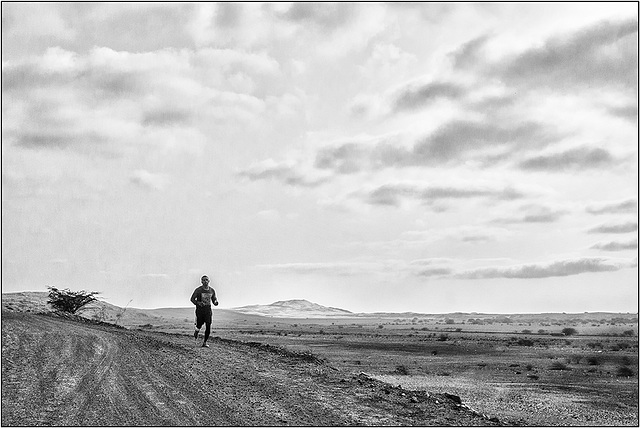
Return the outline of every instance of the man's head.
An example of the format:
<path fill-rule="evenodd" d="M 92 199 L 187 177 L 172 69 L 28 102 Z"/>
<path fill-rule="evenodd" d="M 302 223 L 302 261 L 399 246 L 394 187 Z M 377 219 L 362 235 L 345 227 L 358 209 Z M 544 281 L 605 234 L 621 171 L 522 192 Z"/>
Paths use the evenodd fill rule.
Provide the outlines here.
<path fill-rule="evenodd" d="M 205 275 L 201 277 L 201 282 L 204 286 L 208 286 L 209 282 L 209 280 L 208 276 Z"/>

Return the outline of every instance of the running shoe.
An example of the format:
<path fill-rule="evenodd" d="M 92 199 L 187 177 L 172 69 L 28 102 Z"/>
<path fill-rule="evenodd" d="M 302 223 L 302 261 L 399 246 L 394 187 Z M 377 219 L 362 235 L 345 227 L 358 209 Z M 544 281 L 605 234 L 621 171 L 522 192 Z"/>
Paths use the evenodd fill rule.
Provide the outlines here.
<path fill-rule="evenodd" d="M 205 343 L 204 344 L 203 342 L 202 347 L 207 348 L 209 348 L 209 345 Z"/>

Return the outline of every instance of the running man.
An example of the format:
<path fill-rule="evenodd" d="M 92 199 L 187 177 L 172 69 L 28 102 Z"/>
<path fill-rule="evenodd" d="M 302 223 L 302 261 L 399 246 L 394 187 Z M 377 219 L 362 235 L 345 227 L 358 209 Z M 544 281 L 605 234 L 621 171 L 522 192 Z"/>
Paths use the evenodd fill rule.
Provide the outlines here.
<path fill-rule="evenodd" d="M 201 278 L 202 285 L 195 289 L 190 300 L 196 307 L 195 313 L 196 315 L 196 319 L 194 337 L 197 344 L 198 335 L 203 324 L 206 325 L 202 347 L 210 347 L 207 343 L 210 334 L 212 321 L 212 304 L 216 306 L 218 305 L 215 290 L 209 286 L 209 279 L 206 275 Z"/>

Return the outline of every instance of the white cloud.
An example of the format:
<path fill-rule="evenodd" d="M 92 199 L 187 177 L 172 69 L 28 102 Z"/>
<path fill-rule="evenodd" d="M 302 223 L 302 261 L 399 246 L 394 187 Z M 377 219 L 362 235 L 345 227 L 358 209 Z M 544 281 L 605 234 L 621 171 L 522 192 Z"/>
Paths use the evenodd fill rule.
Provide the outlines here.
<path fill-rule="evenodd" d="M 370 56 L 365 64 L 359 66 L 361 73 L 367 78 L 375 82 L 380 81 L 386 82 L 393 79 L 400 77 L 407 73 L 407 69 L 412 65 L 416 63 L 418 59 L 416 55 L 404 51 L 399 47 L 393 43 L 377 42 L 373 47 Z"/>
<path fill-rule="evenodd" d="M 137 185 L 147 189 L 160 191 L 164 189 L 168 182 L 167 177 L 162 174 L 151 173 L 151 172 L 141 169 L 133 172 L 130 178 L 131 182 Z"/>
<path fill-rule="evenodd" d="M 253 78 L 278 78 L 279 63 L 263 53 L 245 53 L 240 51 L 207 49 L 203 51 L 165 49 L 151 52 L 133 53 L 96 46 L 84 55 L 54 46 L 41 55 L 3 62 L 3 101 L 12 107 L 3 111 L 3 131 L 18 145 L 33 148 L 63 148 L 116 155 L 128 150 L 154 147 L 179 149 L 172 138 L 177 135 L 197 137 L 184 140 L 202 142 L 200 128 L 215 123 L 219 126 L 231 126 L 239 122 L 254 125 L 263 119 L 266 101 L 251 94 L 257 88 Z M 284 105 L 295 102 L 286 97 Z M 188 150 L 195 144 L 187 144 Z"/>

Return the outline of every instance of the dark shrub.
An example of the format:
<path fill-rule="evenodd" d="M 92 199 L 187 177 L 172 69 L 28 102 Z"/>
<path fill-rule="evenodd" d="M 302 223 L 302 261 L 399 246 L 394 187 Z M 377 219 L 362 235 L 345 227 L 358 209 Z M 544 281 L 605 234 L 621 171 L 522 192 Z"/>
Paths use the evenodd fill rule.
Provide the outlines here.
<path fill-rule="evenodd" d="M 556 361 L 557 362 L 553 362 L 549 368 L 551 370 L 571 370 L 566 365 L 560 362 Z"/>
<path fill-rule="evenodd" d="M 398 365 L 396 368 L 395 373 L 402 375 L 409 375 L 409 371 L 407 367 L 403 365 Z"/>
<path fill-rule="evenodd" d="M 75 292 L 71 291 L 68 289 L 60 290 L 52 286 L 48 286 L 49 292 L 49 298 L 47 303 L 51 305 L 55 310 L 74 314 L 90 303 L 97 301 L 96 295 L 101 294 L 98 292 L 87 292 L 83 290 Z"/>
<path fill-rule="evenodd" d="M 620 377 L 630 377 L 634 375 L 634 373 L 632 369 L 630 367 L 626 366 L 620 366 L 617 370 L 616 374 Z"/>
<path fill-rule="evenodd" d="M 533 346 L 534 344 L 533 340 L 520 338 L 519 340 L 518 338 L 517 344 L 521 346 Z"/>
<path fill-rule="evenodd" d="M 623 342 L 621 343 L 617 343 L 611 346 L 610 349 L 614 351 L 617 351 L 629 348 L 631 346 L 627 343 Z"/>
<path fill-rule="evenodd" d="M 598 358 L 594 356 L 590 356 L 589 358 L 588 356 L 586 360 L 588 365 L 599 365 L 600 363 L 599 359 Z"/>
<path fill-rule="evenodd" d="M 576 329 L 575 328 L 567 327 L 562 329 L 561 333 L 566 336 L 576 335 L 578 333 Z"/>

